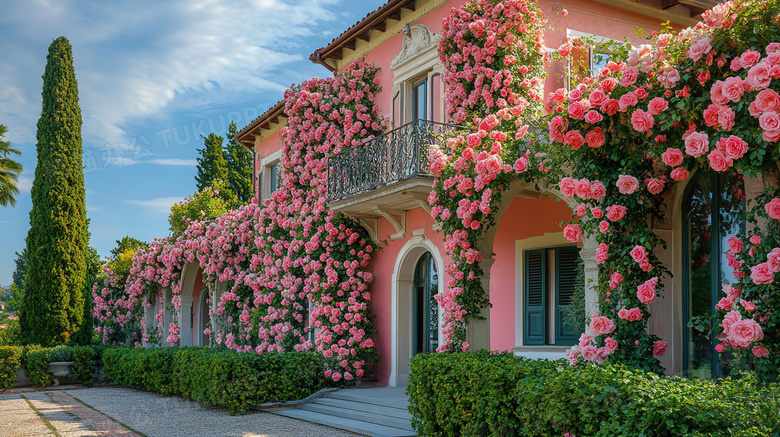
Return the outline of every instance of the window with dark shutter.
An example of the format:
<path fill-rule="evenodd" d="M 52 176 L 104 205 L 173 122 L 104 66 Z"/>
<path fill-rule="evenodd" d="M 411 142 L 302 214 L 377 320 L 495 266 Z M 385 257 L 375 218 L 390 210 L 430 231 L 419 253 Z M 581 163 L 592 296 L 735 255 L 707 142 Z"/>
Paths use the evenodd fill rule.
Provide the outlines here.
<path fill-rule="evenodd" d="M 529 345 L 542 345 L 546 343 L 546 298 L 548 286 L 547 285 L 547 252 L 545 249 L 526 251 L 525 270 L 525 283 L 526 287 L 525 302 L 524 344 Z"/>
<path fill-rule="evenodd" d="M 555 305 L 555 344 L 576 342 L 579 333 L 577 328 L 571 326 L 563 321 L 563 313 L 572 300 L 575 290 L 575 284 L 578 273 L 577 267 L 579 255 L 579 250 L 575 247 L 560 247 L 555 249 L 556 276 Z"/>

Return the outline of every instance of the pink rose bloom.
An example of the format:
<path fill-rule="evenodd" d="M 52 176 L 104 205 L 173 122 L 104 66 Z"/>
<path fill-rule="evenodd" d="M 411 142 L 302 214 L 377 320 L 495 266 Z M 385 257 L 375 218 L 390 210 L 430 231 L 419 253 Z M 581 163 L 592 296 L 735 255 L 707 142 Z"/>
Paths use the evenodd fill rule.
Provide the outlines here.
<path fill-rule="evenodd" d="M 626 207 L 621 205 L 611 205 L 606 208 L 606 217 L 611 221 L 618 221 L 622 219 L 625 215 L 627 211 Z"/>
<path fill-rule="evenodd" d="M 580 204 L 575 208 L 575 212 L 578 217 L 584 217 L 587 213 L 587 208 L 584 204 Z"/>
<path fill-rule="evenodd" d="M 743 68 L 748 68 L 756 64 L 761 58 L 761 56 L 759 52 L 752 50 L 747 50 L 740 56 L 740 62 Z"/>
<path fill-rule="evenodd" d="M 579 343 L 578 344 L 580 348 L 582 348 L 586 346 L 591 344 L 591 342 L 593 339 L 593 337 L 585 333 L 582 333 L 579 339 Z"/>
<path fill-rule="evenodd" d="M 732 326 L 734 324 L 742 319 L 741 313 L 738 311 L 731 311 L 726 314 L 721 322 L 721 326 L 723 330 L 724 335 L 728 336 Z"/>
<path fill-rule="evenodd" d="M 712 47 L 708 38 L 703 38 L 697 42 L 698 43 L 693 44 L 689 50 L 685 52 L 688 57 L 695 62 L 699 60 L 702 56 L 712 50 Z"/>
<path fill-rule="evenodd" d="M 632 113 L 631 120 L 633 129 L 639 132 L 646 132 L 652 129 L 654 125 L 654 119 L 652 114 L 645 112 L 641 109 L 637 109 Z"/>
<path fill-rule="evenodd" d="M 606 94 L 602 89 L 595 89 L 589 96 L 589 101 L 592 107 L 599 107 L 609 98 Z M 587 119 L 587 113 L 586 116 Z"/>
<path fill-rule="evenodd" d="M 756 235 L 752 235 L 749 240 L 752 244 L 756 245 L 760 244 L 762 240 L 760 236 Z"/>
<path fill-rule="evenodd" d="M 598 83 L 598 87 L 605 92 L 608 93 L 614 90 L 617 86 L 619 82 L 616 78 L 611 77 L 607 77 Z M 610 65 L 608 61 L 608 65 Z"/>
<path fill-rule="evenodd" d="M 583 199 L 588 199 L 590 194 L 590 186 L 591 188 L 590 182 L 586 179 L 581 179 L 575 183 L 575 194 L 579 197 Z"/>
<path fill-rule="evenodd" d="M 579 130 L 572 130 L 567 132 L 564 136 L 564 145 L 570 145 L 572 149 L 576 150 L 580 148 L 584 143 L 584 138 L 581 134 Z"/>
<path fill-rule="evenodd" d="M 709 71 L 704 71 L 706 72 L 699 73 L 697 77 L 697 81 L 699 82 L 702 87 L 704 87 L 706 83 L 710 78 L 710 74 Z"/>
<path fill-rule="evenodd" d="M 629 320 L 629 313 L 627 309 L 623 308 L 618 311 L 618 317 L 623 320 Z"/>
<path fill-rule="evenodd" d="M 759 118 L 759 124 L 762 129 L 766 131 L 774 131 L 780 129 L 780 114 L 774 111 L 767 111 L 762 114 Z"/>
<path fill-rule="evenodd" d="M 680 165 L 683 161 L 684 156 L 681 150 L 677 148 L 668 148 L 662 155 L 662 161 L 667 165 L 673 167 Z"/>
<path fill-rule="evenodd" d="M 777 142 L 780 138 L 780 129 L 776 129 L 778 130 L 766 130 L 762 132 L 762 139 L 767 142 Z"/>
<path fill-rule="evenodd" d="M 715 149 L 710 152 L 708 156 L 708 160 L 711 168 L 716 171 L 721 172 L 726 170 L 734 163 L 728 158 L 719 150 Z"/>
<path fill-rule="evenodd" d="M 513 168 L 517 173 L 521 173 L 526 171 L 528 167 L 528 163 L 526 158 L 525 157 L 521 157 L 514 163 Z"/>
<path fill-rule="evenodd" d="M 594 218 L 600 218 L 603 216 L 603 212 L 601 208 L 595 207 L 591 209 L 591 214 L 592 214 Z"/>
<path fill-rule="evenodd" d="M 588 361 L 593 361 L 596 359 L 598 350 L 595 346 L 589 345 L 584 347 L 583 347 L 581 352 L 584 359 Z"/>
<path fill-rule="evenodd" d="M 570 118 L 578 120 L 582 119 L 590 107 L 590 102 L 586 100 L 580 100 L 570 104 L 567 108 L 567 113 Z"/>
<path fill-rule="evenodd" d="M 630 251 L 630 255 L 635 262 L 639 263 L 647 259 L 647 253 L 646 249 L 642 246 L 637 245 Z"/>
<path fill-rule="evenodd" d="M 765 210 L 768 215 L 771 219 L 780 220 L 780 198 L 776 198 L 771 201 L 765 205 Z"/>
<path fill-rule="evenodd" d="M 578 87 L 569 91 L 568 97 L 569 101 L 574 102 L 579 101 L 582 97 L 582 90 Z"/>
<path fill-rule="evenodd" d="M 774 272 L 772 271 L 767 263 L 761 263 L 751 268 L 751 272 L 750 276 L 755 284 L 769 284 L 773 282 L 774 278 Z"/>
<path fill-rule="evenodd" d="M 618 188 L 620 193 L 625 194 L 632 194 L 636 192 L 639 185 L 637 180 L 634 176 L 620 174 L 618 178 L 617 183 Z"/>
<path fill-rule="evenodd" d="M 769 252 L 768 257 L 767 263 L 771 271 L 775 273 L 780 272 L 780 248 L 775 248 Z"/>
<path fill-rule="evenodd" d="M 682 167 L 678 167 L 674 169 L 673 169 L 670 175 L 671 178 L 676 181 L 682 181 L 688 178 L 689 174 L 688 170 Z"/>
<path fill-rule="evenodd" d="M 599 224 L 599 229 L 601 233 L 606 233 L 609 229 L 610 225 L 608 221 L 602 220 Z"/>
<path fill-rule="evenodd" d="M 667 342 L 660 340 L 654 342 L 653 353 L 656 356 L 663 356 L 666 352 L 669 346 Z"/>
<path fill-rule="evenodd" d="M 705 109 L 703 113 L 704 121 L 706 125 L 712 127 L 718 125 L 718 117 L 720 109 L 724 107 L 716 104 L 711 104 Z"/>
<path fill-rule="evenodd" d="M 742 240 L 736 237 L 732 236 L 733 237 L 729 237 L 728 242 L 730 252 L 733 254 L 741 253 L 743 249 L 743 244 Z"/>
<path fill-rule="evenodd" d="M 651 194 L 659 194 L 663 191 L 664 187 L 664 183 L 662 180 L 655 178 L 651 178 L 647 180 L 646 179 L 647 189 Z"/>
<path fill-rule="evenodd" d="M 642 314 L 641 310 L 637 307 L 635 307 L 628 310 L 628 319 L 626 320 L 633 321 L 638 321 L 642 319 Z"/>
<path fill-rule="evenodd" d="M 604 243 L 600 243 L 600 244 L 596 251 L 596 263 L 598 264 L 602 264 L 609 258 L 609 254 L 608 251 L 609 247 L 608 245 Z"/>
<path fill-rule="evenodd" d="M 602 129 L 600 127 L 596 127 L 596 128 L 586 133 L 585 139 L 589 147 L 594 148 L 599 148 L 604 144 L 605 140 L 605 136 Z"/>
<path fill-rule="evenodd" d="M 721 129 L 725 131 L 730 131 L 734 127 L 736 114 L 731 108 L 727 107 L 723 107 L 719 109 L 717 116 L 718 123 Z"/>
<path fill-rule="evenodd" d="M 597 111 L 593 110 L 591 110 L 586 113 L 584 117 L 584 121 L 589 124 L 594 124 L 599 122 L 603 120 L 603 116 Z"/>
<path fill-rule="evenodd" d="M 741 78 L 737 76 L 732 76 L 725 80 L 722 88 L 724 97 L 730 101 L 735 102 L 739 102 L 741 98 L 744 93 L 744 89 Z"/>
<path fill-rule="evenodd" d="M 768 87 L 772 78 L 769 73 L 771 67 L 766 61 L 762 61 L 749 69 L 746 81 L 753 90 L 763 89 Z"/>
<path fill-rule="evenodd" d="M 606 350 L 610 353 L 614 352 L 617 349 L 618 345 L 617 341 L 610 337 L 606 337 L 605 340 L 605 346 Z"/>
<path fill-rule="evenodd" d="M 577 181 L 573 178 L 569 177 L 563 177 L 559 183 L 559 187 L 561 190 L 563 195 L 567 197 L 572 197 L 574 194 Z"/>
<path fill-rule="evenodd" d="M 724 105 L 728 103 L 728 99 L 723 95 L 723 86 L 724 82 L 719 80 L 711 86 L 710 93 L 711 101 L 716 104 L 720 105 Z"/>
<path fill-rule="evenodd" d="M 753 302 L 742 299 L 740 299 L 739 303 L 741 304 L 746 311 L 750 312 L 755 311 L 756 307 L 756 306 Z"/>
<path fill-rule="evenodd" d="M 727 297 L 725 297 L 720 299 L 716 306 L 715 305 L 716 310 L 723 310 L 727 311 L 731 310 L 734 300 Z"/>
<path fill-rule="evenodd" d="M 766 89 L 759 92 L 756 96 L 754 101 L 756 109 L 761 112 L 775 111 L 780 108 L 780 95 L 775 91 L 771 89 Z"/>
<path fill-rule="evenodd" d="M 697 157 L 701 156 L 709 150 L 709 139 L 707 133 L 693 132 L 685 139 L 685 151 L 688 155 L 692 156 Z"/>
<path fill-rule="evenodd" d="M 648 113 L 655 115 L 659 114 L 667 109 L 668 109 L 668 101 L 661 97 L 657 97 L 652 99 L 648 102 Z"/>
<path fill-rule="evenodd" d="M 590 322 L 589 326 L 591 330 L 595 336 L 599 336 L 609 334 L 615 330 L 615 326 L 614 322 L 605 316 L 598 316 L 592 318 Z"/>
<path fill-rule="evenodd" d="M 748 146 L 746 142 L 739 137 L 734 135 L 732 135 L 727 138 L 723 138 L 718 142 L 722 147 L 726 157 L 733 160 L 742 158 L 748 150 Z"/>
<path fill-rule="evenodd" d="M 620 111 L 624 112 L 630 107 L 636 106 L 638 102 L 635 92 L 628 92 L 620 97 L 618 102 Z"/>
<path fill-rule="evenodd" d="M 638 80 L 639 71 L 636 67 L 629 66 L 624 69 L 622 73 L 620 84 L 622 86 L 627 87 L 633 84 Z"/>
<path fill-rule="evenodd" d="M 762 340 L 763 338 L 763 332 L 760 326 L 752 319 L 742 319 L 732 324 L 729 330 L 728 339 L 731 342 L 732 346 L 743 348 L 748 348 L 751 343 Z"/>
<path fill-rule="evenodd" d="M 755 357 L 760 358 L 765 357 L 769 355 L 769 352 L 767 348 L 763 346 L 757 345 L 752 348 L 752 352 Z"/>
<path fill-rule="evenodd" d="M 602 104 L 600 108 L 602 112 L 606 114 L 611 116 L 617 113 L 621 108 L 619 101 L 616 99 L 609 99 Z"/>
<path fill-rule="evenodd" d="M 570 224 L 565 227 L 564 232 L 564 237 L 568 240 L 572 242 L 579 242 L 582 237 L 582 231 L 580 226 L 575 224 Z"/>
<path fill-rule="evenodd" d="M 648 304 L 653 302 L 656 297 L 656 288 L 658 280 L 657 276 L 647 281 L 638 287 L 637 294 L 638 299 L 644 304 Z"/>
<path fill-rule="evenodd" d="M 606 194 L 606 187 L 601 181 L 596 181 L 591 184 L 590 193 L 590 198 L 592 199 L 599 200 L 603 198 Z"/>

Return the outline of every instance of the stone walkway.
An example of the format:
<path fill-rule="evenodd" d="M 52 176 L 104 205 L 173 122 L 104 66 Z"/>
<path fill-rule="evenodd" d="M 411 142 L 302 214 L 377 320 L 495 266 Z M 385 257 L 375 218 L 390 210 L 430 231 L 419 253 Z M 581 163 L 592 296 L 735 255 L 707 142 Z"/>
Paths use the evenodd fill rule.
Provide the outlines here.
<path fill-rule="evenodd" d="M 248 437 L 303 436 L 344 437 L 358 435 L 341 430 L 262 412 L 254 412 L 241 416 L 231 416 L 224 410 L 204 407 L 194 402 L 177 397 L 163 397 L 153 393 L 115 386 L 88 388 L 73 390 L 48 390 L 0 395 L 0 437 L 23 436 L 81 437 L 92 436 L 150 437 L 187 436 L 235 436 Z"/>

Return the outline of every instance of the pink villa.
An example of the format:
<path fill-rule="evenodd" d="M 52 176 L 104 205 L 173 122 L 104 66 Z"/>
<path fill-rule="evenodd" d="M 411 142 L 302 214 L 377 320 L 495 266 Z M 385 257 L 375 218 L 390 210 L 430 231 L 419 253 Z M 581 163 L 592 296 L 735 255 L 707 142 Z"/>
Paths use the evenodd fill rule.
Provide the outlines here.
<path fill-rule="evenodd" d="M 464 0 L 390 0 L 311 55 L 310 60 L 332 72 L 341 71 L 359 57 L 380 68 L 378 79 L 383 90 L 374 98 L 390 128 L 384 135 L 330 158 L 327 207 L 357 219 L 381 247 L 368 268 L 375 278 L 370 286 L 379 354 L 378 377 L 380 385 L 405 386 L 409 377 L 409 359 L 416 354 L 434 352 L 441 344 L 442 311 L 433 296 L 445 291 L 445 268 L 450 262 L 443 235 L 432 216 L 428 200 L 433 179 L 426 164 L 428 145 L 443 139 L 454 130 L 445 114 L 444 66 L 437 53 L 443 19 Z M 579 256 L 583 261 L 586 287 L 585 304 L 588 314 L 597 310 L 597 294 L 592 285 L 598 278 L 595 238 L 575 245 L 565 238 L 561 224 L 571 219 L 573 206 L 557 199 L 557 187 L 538 187 L 517 180 L 504 194 L 495 225 L 484 230 L 479 249 L 486 257 L 480 264 L 492 307 L 468 327 L 467 339 L 472 348 L 505 351 L 532 358 L 563 359 L 568 348 L 577 343 L 584 326 L 571 327 L 562 320 L 562 309 L 572 301 Z M 665 278 L 664 297 L 651 304 L 650 332 L 669 342 L 670 348 L 660 361 L 668 374 L 707 375 L 716 365 L 710 343 L 686 326 L 691 316 L 706 315 L 721 289 L 710 285 L 710 277 L 723 270 L 719 259 L 703 264 L 691 255 L 691 227 L 704 226 L 688 219 L 695 208 L 720 208 L 722 215 L 738 214 L 739 205 L 713 193 L 713 189 L 727 192 L 737 184 L 750 196 L 759 182 L 719 176 L 693 177 L 669 191 L 664 199 L 665 219 L 652 221 L 652 228 L 669 244 L 655 253 L 675 276 Z M 694 25 L 704 9 L 717 3 L 709 0 L 593 0 L 559 1 L 541 0 L 538 6 L 552 22 L 544 43 L 553 51 L 567 38 L 590 37 L 605 40 L 627 41 L 636 46 L 646 42 L 633 31 L 639 27 L 651 33 L 668 20 L 676 29 Z M 281 130 L 288 124 L 282 101 L 238 132 L 237 140 L 254 153 L 255 190 L 260 201 L 269 198 L 278 185 L 282 145 Z M 182 272 L 181 315 L 181 345 L 204 344 L 209 311 L 202 292 L 202 270 L 195 264 L 187 264 Z M 550 71 L 544 94 L 567 85 L 567 70 Z M 590 69 L 597 74 L 605 60 L 590 52 Z M 712 245 L 723 244 L 716 234 L 723 227 L 712 226 Z M 157 311 L 147 311 L 149 325 Z"/>

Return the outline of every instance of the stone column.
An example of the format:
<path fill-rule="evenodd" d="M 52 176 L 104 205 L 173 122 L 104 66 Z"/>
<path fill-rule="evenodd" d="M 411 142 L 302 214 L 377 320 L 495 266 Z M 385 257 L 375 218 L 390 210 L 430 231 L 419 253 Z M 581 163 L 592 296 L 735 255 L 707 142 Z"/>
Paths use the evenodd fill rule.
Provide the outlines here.
<path fill-rule="evenodd" d="M 467 327 L 466 341 L 469 343 L 471 351 L 476 351 L 482 349 L 490 350 L 490 306 L 481 309 L 480 316 L 484 318 L 480 320 L 472 320 Z M 480 279 L 482 286 L 490 299 L 490 273 L 495 260 L 490 253 L 490 251 L 482 252 L 484 259 L 479 263 L 483 271 L 483 275 Z"/>
<path fill-rule="evenodd" d="M 585 310 L 587 318 L 593 313 L 599 311 L 598 298 L 598 276 L 599 270 L 596 261 L 596 251 L 598 244 L 594 235 L 590 237 L 583 237 L 583 246 L 580 252 L 580 256 L 583 262 L 584 266 L 585 296 Z M 586 331 L 590 334 L 590 329 L 586 327 Z"/>
<path fill-rule="evenodd" d="M 156 314 L 155 310 L 157 297 L 157 293 L 155 292 L 145 298 L 146 302 L 150 305 L 148 307 L 144 307 L 143 329 L 142 333 L 150 330 L 150 327 L 156 327 Z M 152 343 L 144 341 L 142 346 L 148 348 L 152 346 Z"/>
<path fill-rule="evenodd" d="M 180 296 L 180 309 L 178 321 L 180 334 L 180 346 L 193 346 L 192 337 L 192 308 L 193 296 Z"/>
<path fill-rule="evenodd" d="M 170 334 L 170 324 L 173 320 L 173 315 L 171 309 L 172 304 L 171 301 L 172 297 L 172 293 L 170 289 L 167 288 L 163 290 L 163 316 L 162 339 L 162 347 L 169 347 L 170 345 L 167 341 L 167 339 Z"/>

